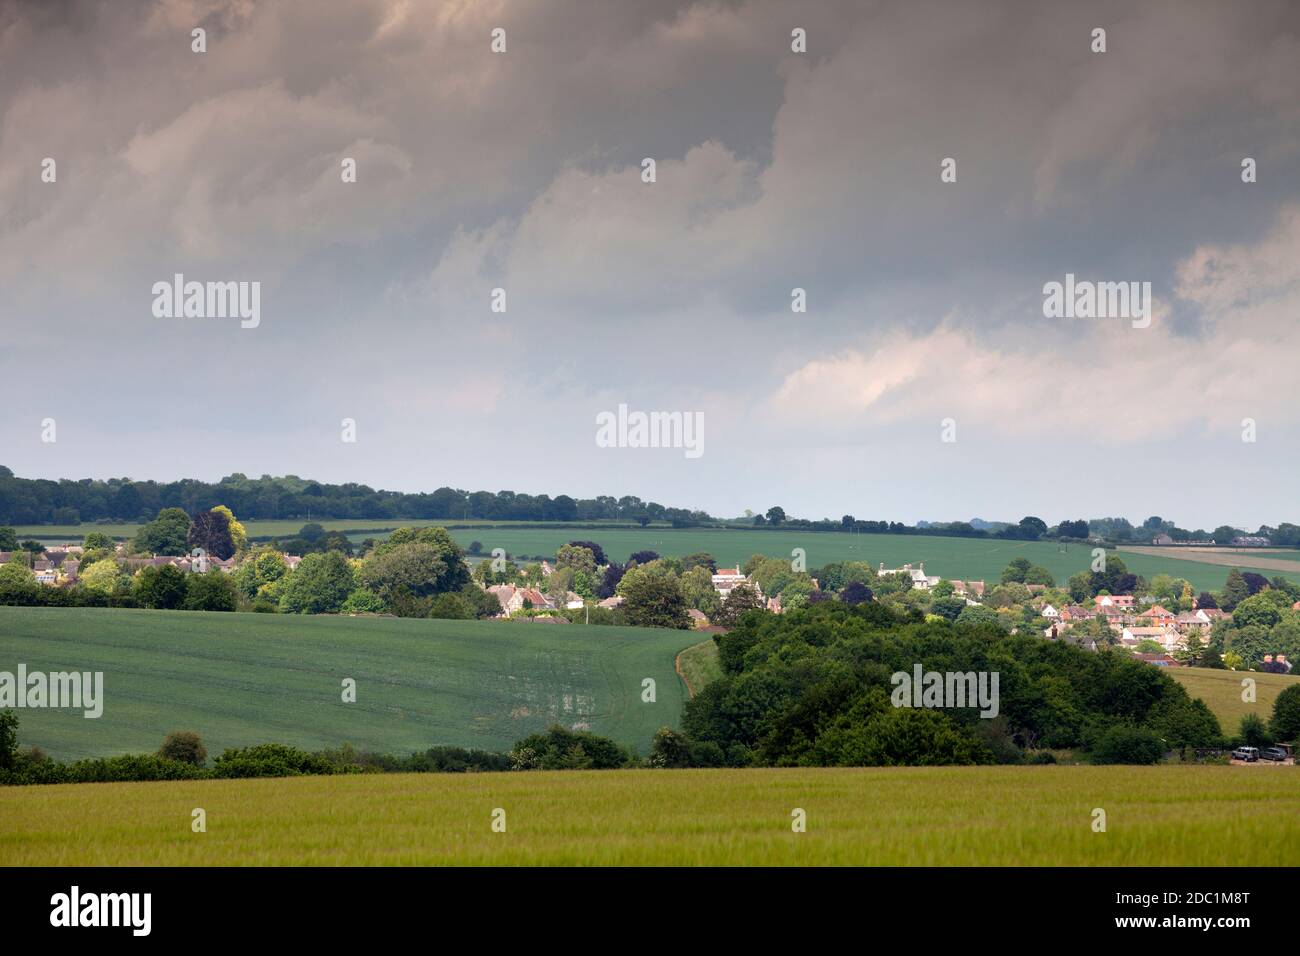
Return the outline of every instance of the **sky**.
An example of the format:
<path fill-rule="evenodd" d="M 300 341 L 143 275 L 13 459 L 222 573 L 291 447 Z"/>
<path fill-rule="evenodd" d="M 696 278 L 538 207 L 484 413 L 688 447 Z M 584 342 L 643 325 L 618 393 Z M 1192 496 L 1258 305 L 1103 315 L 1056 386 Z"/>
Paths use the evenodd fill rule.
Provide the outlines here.
<path fill-rule="evenodd" d="M 1188 528 L 1300 521 L 1300 5 L 1283 2 L 1008 3 L 714 2 L 598 3 L 573 0 L 164 0 L 0 1 L 0 375 L 9 385 L 0 418 L 0 462 L 24 477 L 218 478 L 229 473 L 286 474 L 407 491 L 450 487 L 585 496 L 626 494 L 724 516 L 781 505 L 790 515 L 916 521 L 1160 515 Z M 1095 282 L 1150 282 L 1152 319 L 1045 317 L 1044 285 L 1069 275 Z M 179 273 L 192 282 L 260 282 L 260 320 L 155 316 L 153 287 Z M 597 416 L 619 408 L 703 415 L 703 452 L 597 445 Z M 343 160 L 356 160 L 356 182 L 343 182 Z M 792 311 L 794 288 L 805 290 L 807 311 Z M 505 312 L 492 311 L 493 289 L 505 289 Z"/>

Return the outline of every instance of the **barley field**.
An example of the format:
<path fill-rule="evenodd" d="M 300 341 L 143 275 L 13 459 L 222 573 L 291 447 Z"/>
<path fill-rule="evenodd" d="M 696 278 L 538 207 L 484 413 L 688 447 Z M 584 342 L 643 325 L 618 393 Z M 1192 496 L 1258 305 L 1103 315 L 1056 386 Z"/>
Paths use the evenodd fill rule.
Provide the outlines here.
<path fill-rule="evenodd" d="M 76 785 L 0 789 L 0 865 L 942 865 L 1294 866 L 1300 863 L 1300 772 L 1290 767 L 1171 766 L 1139 767 L 1034 767 L 593 771 L 367 776 Z M 206 833 L 191 832 L 192 810 L 206 811 Z M 806 813 L 806 833 L 792 832 L 793 812 Z M 504 811 L 505 833 L 491 829 L 495 810 Z M 1105 812 L 1105 832 L 1094 832 L 1095 810 Z"/>

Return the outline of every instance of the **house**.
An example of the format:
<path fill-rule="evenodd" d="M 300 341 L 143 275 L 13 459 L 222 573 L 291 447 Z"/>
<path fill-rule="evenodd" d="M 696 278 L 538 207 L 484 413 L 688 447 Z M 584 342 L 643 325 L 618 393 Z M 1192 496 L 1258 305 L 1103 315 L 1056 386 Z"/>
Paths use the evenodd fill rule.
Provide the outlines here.
<path fill-rule="evenodd" d="M 565 608 L 570 610 L 575 609 L 581 609 L 584 605 L 584 600 L 581 595 L 571 591 L 567 591 L 565 597 Z"/>
<path fill-rule="evenodd" d="M 1189 629 L 1203 629 L 1209 626 L 1211 622 L 1208 616 L 1203 611 L 1181 612 L 1175 619 L 1175 626 L 1180 630 L 1184 632 Z"/>
<path fill-rule="evenodd" d="M 615 609 L 622 606 L 625 602 L 625 598 L 621 595 L 617 594 L 598 602 L 597 606 L 601 608 L 610 609 Z"/>
<path fill-rule="evenodd" d="M 1085 608 L 1079 605 L 1069 605 L 1062 608 L 1059 613 L 1059 617 L 1062 622 L 1072 622 L 1089 619 L 1097 616 L 1097 612 Z"/>
<path fill-rule="evenodd" d="M 1164 626 L 1173 625 L 1177 617 L 1158 603 L 1149 608 L 1145 608 L 1138 612 L 1138 616 L 1142 619 L 1149 619 L 1154 626 Z"/>
<path fill-rule="evenodd" d="M 780 597 L 780 594 L 767 599 L 766 608 L 770 613 L 779 614 L 783 613 L 783 609 Z"/>
<path fill-rule="evenodd" d="M 1098 595 L 1095 600 L 1096 604 L 1099 608 L 1103 607 L 1132 608 L 1135 604 L 1135 599 L 1133 595 L 1107 595 Z"/>
<path fill-rule="evenodd" d="M 955 595 L 963 597 L 973 597 L 977 599 L 982 599 L 985 591 L 985 582 L 981 580 L 979 581 L 968 581 L 954 580 L 950 582 L 953 586 Z"/>
<path fill-rule="evenodd" d="M 1041 616 L 1049 619 L 1055 621 L 1060 619 L 1060 612 L 1049 603 L 1044 605 L 1044 606 L 1040 612 Z"/>
<path fill-rule="evenodd" d="M 909 563 L 897 569 L 886 569 L 881 561 L 877 573 L 880 577 L 903 573 L 911 578 L 913 589 L 928 590 L 939 583 L 940 577 L 925 574 L 923 561 L 915 568 Z"/>
<path fill-rule="evenodd" d="M 1232 546 L 1237 547 L 1267 547 L 1270 543 L 1269 538 L 1255 535 L 1235 536 L 1231 541 Z"/>
<path fill-rule="evenodd" d="M 1161 533 L 1154 536 L 1152 540 L 1152 545 L 1161 546 L 1171 545 L 1174 544 L 1174 539 L 1169 535 L 1165 533 Z"/>
<path fill-rule="evenodd" d="M 1154 641 L 1164 647 L 1166 652 L 1186 647 L 1186 638 L 1171 627 L 1154 627 L 1126 626 L 1121 633 L 1121 643 L 1128 647 L 1135 647 L 1145 640 Z"/>
<path fill-rule="evenodd" d="M 734 588 L 743 584 L 753 588 L 757 592 L 761 593 L 761 589 L 737 568 L 729 569 L 720 569 L 712 575 L 712 583 L 716 592 L 725 600 Z"/>
<path fill-rule="evenodd" d="M 507 617 L 525 609 L 525 604 L 534 609 L 554 609 L 554 604 L 537 589 L 507 585 L 495 585 L 486 589 L 497 598 L 502 610 L 499 616 Z M 578 607 L 582 606 L 580 598 Z"/>
<path fill-rule="evenodd" d="M 691 620 L 693 629 L 700 629 L 708 626 L 708 618 L 704 613 L 694 608 L 689 608 L 687 613 Z"/>

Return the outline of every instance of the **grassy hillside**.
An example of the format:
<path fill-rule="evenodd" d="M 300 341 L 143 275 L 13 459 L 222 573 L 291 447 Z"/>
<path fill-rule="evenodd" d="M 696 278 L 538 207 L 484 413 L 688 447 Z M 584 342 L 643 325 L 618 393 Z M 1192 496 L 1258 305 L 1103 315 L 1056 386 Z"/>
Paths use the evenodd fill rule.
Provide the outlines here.
<path fill-rule="evenodd" d="M 225 747 L 272 741 L 315 749 L 349 743 L 358 748 L 404 753 L 443 743 L 504 751 L 522 736 L 553 723 L 582 724 L 646 753 L 654 730 L 677 722 L 686 691 L 674 668 L 675 653 L 700 639 L 690 632 L 572 625 L 118 610 L 0 607 L 0 670 L 14 671 L 20 661 L 33 671 L 104 671 L 106 704 L 99 720 L 68 710 L 20 710 L 20 740 L 61 759 L 155 750 L 168 730 L 199 730 L 214 757 Z M 357 702 L 341 702 L 341 680 L 357 680 Z M 642 679 L 656 680 L 657 701 L 642 703 Z"/>
<path fill-rule="evenodd" d="M 1253 713 L 1266 721 L 1271 718 L 1275 699 L 1284 688 L 1300 684 L 1300 676 L 1192 668 L 1170 668 L 1166 672 L 1181 683 L 1192 697 L 1202 698 L 1219 720 L 1225 734 L 1234 734 L 1238 731 L 1241 719 L 1248 713 Z M 1242 682 L 1246 677 L 1256 681 L 1256 703 L 1247 703 L 1242 700 L 1243 687 Z"/>
<path fill-rule="evenodd" d="M 373 776 L 0 788 L 0 865 L 375 864 L 1001 865 L 1252 866 L 1300 864 L 1300 775 L 1294 767 L 1250 766 L 892 768 L 686 771 L 653 770 Z M 191 833 L 191 809 L 206 809 L 207 833 Z M 506 833 L 490 832 L 493 809 L 506 810 Z M 806 833 L 791 832 L 792 809 L 807 813 Z M 1092 832 L 1094 808 L 1106 811 L 1106 833 Z"/>
<path fill-rule="evenodd" d="M 687 648 L 678 655 L 677 662 L 678 671 L 686 682 L 691 696 L 698 694 L 708 683 L 722 675 L 719 647 L 711 637 L 705 641 Z"/>

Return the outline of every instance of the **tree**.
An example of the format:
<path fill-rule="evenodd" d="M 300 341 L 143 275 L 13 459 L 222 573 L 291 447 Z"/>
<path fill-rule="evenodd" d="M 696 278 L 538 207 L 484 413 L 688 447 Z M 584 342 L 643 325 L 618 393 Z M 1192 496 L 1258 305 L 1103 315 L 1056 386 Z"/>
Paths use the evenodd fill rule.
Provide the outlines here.
<path fill-rule="evenodd" d="M 1083 540 L 1088 538 L 1089 534 L 1088 524 L 1086 520 L 1081 519 L 1073 521 L 1062 521 L 1058 527 L 1058 536 L 1065 538 L 1071 538 Z"/>
<path fill-rule="evenodd" d="M 236 610 L 237 601 L 235 584 L 230 575 L 215 567 L 205 573 L 192 573 L 188 575 L 186 596 L 182 609 L 193 611 L 207 611 L 232 612 Z"/>
<path fill-rule="evenodd" d="M 639 565 L 643 565 L 659 559 L 659 554 L 652 550 L 644 550 L 635 552 L 630 555 L 627 564 L 635 563 Z"/>
<path fill-rule="evenodd" d="M 101 532 L 90 532 L 83 537 L 83 547 L 84 551 L 100 550 L 111 551 L 115 550 L 115 543 L 111 537 Z"/>
<path fill-rule="evenodd" d="M 41 585 L 37 583 L 34 573 L 22 561 L 12 560 L 0 566 L 0 603 L 26 603 L 25 598 L 30 599 Z"/>
<path fill-rule="evenodd" d="M 716 573 L 717 567 L 716 561 L 711 554 L 704 552 L 696 552 L 686 556 L 682 559 L 683 569 L 689 571 L 697 567 L 702 567 L 707 569 L 710 575 Z"/>
<path fill-rule="evenodd" d="M 1243 745 L 1260 748 L 1264 748 L 1272 745 L 1274 741 L 1273 735 L 1264 720 L 1254 713 L 1248 713 L 1241 720 L 1239 734 Z"/>
<path fill-rule="evenodd" d="M 121 570 L 116 561 L 109 559 L 104 559 L 96 562 L 89 567 L 79 570 L 79 584 L 86 590 L 95 593 L 106 595 L 114 593 L 122 583 L 123 577 Z"/>
<path fill-rule="evenodd" d="M 302 526 L 298 533 L 297 537 L 301 538 L 310 544 L 314 544 L 326 534 L 325 528 L 319 523 L 312 522 Z"/>
<path fill-rule="evenodd" d="M 460 548 L 443 528 L 432 527 L 419 529 L 397 529 L 387 542 L 378 546 L 360 567 L 359 578 L 362 584 L 387 599 L 399 588 L 405 588 L 412 596 L 425 597 L 458 590 L 472 580 Z"/>
<path fill-rule="evenodd" d="M 141 607 L 155 609 L 172 610 L 179 609 L 185 601 L 187 593 L 187 575 L 174 565 L 164 565 L 159 567 L 149 566 L 143 568 L 134 576 L 132 588 L 137 604 Z"/>
<path fill-rule="evenodd" d="M 713 618 L 713 623 L 726 627 L 732 627 L 739 623 L 741 617 L 748 611 L 765 609 L 764 603 L 755 590 L 748 585 L 740 584 L 732 588 Z"/>
<path fill-rule="evenodd" d="M 577 548 L 584 548 L 591 551 L 596 568 L 608 564 L 608 559 L 602 547 L 597 543 L 590 541 L 570 541 L 569 546 Z"/>
<path fill-rule="evenodd" d="M 774 526 L 782 524 L 786 519 L 786 514 L 782 508 L 778 506 L 772 506 L 766 513 L 767 521 Z"/>
<path fill-rule="evenodd" d="M 232 556 L 236 551 L 227 516 L 224 512 L 211 510 L 197 512 L 192 516 L 187 541 L 188 549 L 202 549 L 207 555 L 225 560 Z"/>
<path fill-rule="evenodd" d="M 873 598 L 872 589 L 860 581 L 851 580 L 839 591 L 839 600 L 845 604 L 851 606 L 871 602 Z"/>
<path fill-rule="evenodd" d="M 620 589 L 625 599 L 623 607 L 628 624 L 635 626 L 689 629 L 691 623 L 685 598 L 678 580 L 669 573 L 658 573 L 640 568 L 628 571 L 621 582 Z"/>
<path fill-rule="evenodd" d="M 132 548 L 137 553 L 145 553 L 157 555 L 182 555 L 186 553 L 190 526 L 190 517 L 182 508 L 166 508 L 159 511 L 154 520 L 142 526 L 133 539 Z"/>
<path fill-rule="evenodd" d="M 290 613 L 332 613 L 339 610 L 355 586 L 355 575 L 347 558 L 338 552 L 308 554 L 286 580 L 281 593 L 281 610 Z"/>
<path fill-rule="evenodd" d="M 594 575 L 597 567 L 597 561 L 592 550 L 584 546 L 569 544 L 565 544 L 558 549 L 556 563 L 558 567 L 566 567 L 592 575 Z"/>
<path fill-rule="evenodd" d="M 1270 727 L 1273 736 L 1279 741 L 1293 741 L 1300 740 L 1300 684 L 1294 684 L 1281 691 L 1275 700 Z"/>
<path fill-rule="evenodd" d="M 247 547 L 247 534 L 244 525 L 237 520 L 230 508 L 224 505 L 218 505 L 210 510 L 224 514 L 227 519 L 227 525 L 235 551 L 244 551 Z"/>
<path fill-rule="evenodd" d="M 18 541 L 16 529 L 11 526 L 0 527 L 0 551 L 14 551 L 18 549 Z"/>
<path fill-rule="evenodd" d="M 199 734 L 193 731 L 173 731 L 166 736 L 157 753 L 159 757 L 201 767 L 207 762 L 207 752 Z"/>
<path fill-rule="evenodd" d="M 1001 573 L 1001 583 L 1025 583 L 1026 577 L 1032 569 L 1032 563 L 1024 557 L 1013 559 Z"/>
<path fill-rule="evenodd" d="M 1032 516 L 1026 516 L 1019 521 L 1018 526 L 1023 536 L 1030 540 L 1036 540 L 1046 533 L 1048 529 L 1046 523 L 1040 518 Z"/>
<path fill-rule="evenodd" d="M 1234 568 L 1228 574 L 1224 588 L 1219 601 L 1219 605 L 1223 610 L 1231 612 L 1235 609 L 1237 605 L 1250 596 L 1249 586 L 1238 569 Z"/>
<path fill-rule="evenodd" d="M 2 710 L 0 714 L 0 770 L 13 770 L 18 750 L 18 739 L 17 735 L 18 721 L 18 716 L 13 710 Z"/>

